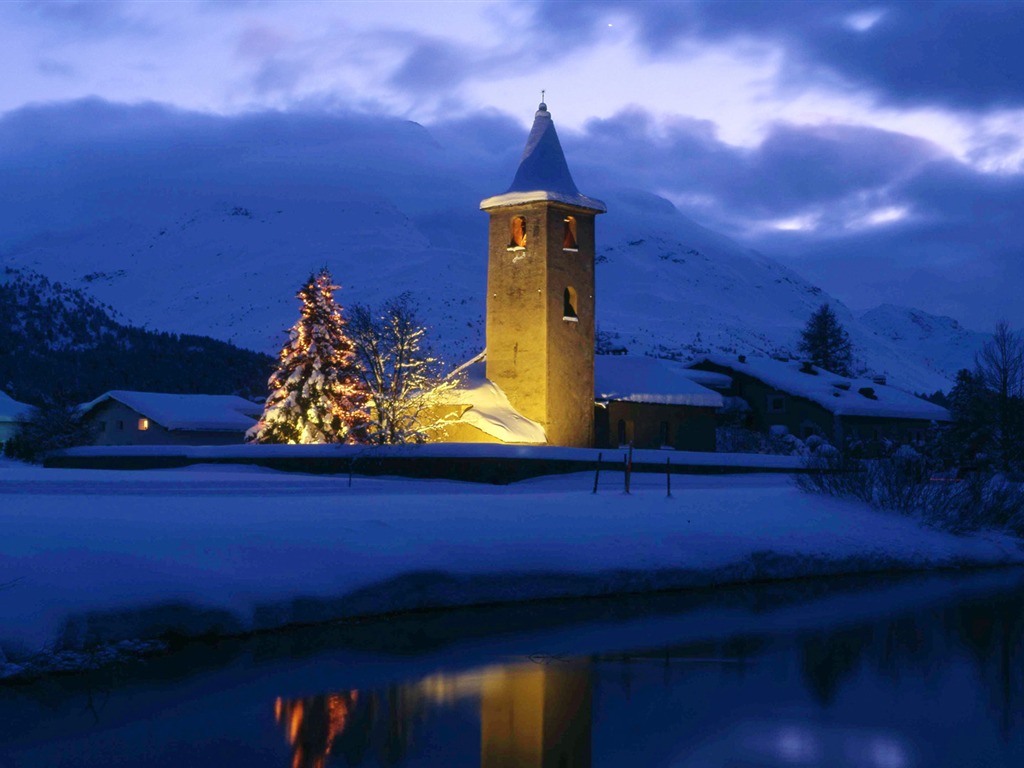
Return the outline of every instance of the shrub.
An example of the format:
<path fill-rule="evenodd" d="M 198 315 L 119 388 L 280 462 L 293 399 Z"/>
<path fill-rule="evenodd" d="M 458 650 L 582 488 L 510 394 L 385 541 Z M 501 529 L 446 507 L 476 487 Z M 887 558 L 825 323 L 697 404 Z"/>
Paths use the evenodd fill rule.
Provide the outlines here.
<path fill-rule="evenodd" d="M 5 443 L 4 447 L 6 455 L 12 458 L 25 461 L 38 462 L 48 452 L 90 443 L 93 436 L 90 428 L 82 421 L 81 414 L 76 406 L 66 403 L 51 403 L 34 410 L 31 418 L 24 423 L 20 431 Z"/>
<path fill-rule="evenodd" d="M 865 458 L 853 450 L 818 451 L 805 461 L 808 472 L 797 477 L 796 483 L 803 491 L 859 500 L 875 508 L 913 517 L 929 525 L 956 533 L 963 533 L 985 529 L 998 529 L 1024 536 L 1024 488 L 992 472 L 972 472 L 961 478 L 954 473 L 941 473 L 935 461 L 907 446 L 902 446 L 878 458 Z"/>

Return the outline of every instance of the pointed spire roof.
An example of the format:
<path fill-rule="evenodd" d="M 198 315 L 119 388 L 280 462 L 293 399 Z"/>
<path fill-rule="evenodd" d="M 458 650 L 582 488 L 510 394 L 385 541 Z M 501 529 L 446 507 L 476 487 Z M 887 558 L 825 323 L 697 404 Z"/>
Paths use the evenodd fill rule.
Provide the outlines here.
<path fill-rule="evenodd" d="M 480 207 L 485 210 L 496 207 L 540 201 L 557 201 L 601 212 L 608 210 L 603 202 L 581 194 L 573 181 L 550 114 L 545 103 L 540 103 L 519 166 L 512 184 L 504 194 L 491 197 L 482 201 Z"/>

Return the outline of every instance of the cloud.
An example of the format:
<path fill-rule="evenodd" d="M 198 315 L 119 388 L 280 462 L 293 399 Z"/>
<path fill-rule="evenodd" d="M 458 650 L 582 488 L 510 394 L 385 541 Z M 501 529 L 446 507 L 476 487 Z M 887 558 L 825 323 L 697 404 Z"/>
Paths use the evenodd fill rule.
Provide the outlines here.
<path fill-rule="evenodd" d="M 465 49 L 438 39 L 424 39 L 413 46 L 390 78 L 391 83 L 401 88 L 416 92 L 427 91 L 433 92 L 453 87 L 476 71 L 472 58 Z"/>
<path fill-rule="evenodd" d="M 1024 325 L 1018 294 L 1024 282 L 1024 177 L 981 172 L 915 137 L 858 125 L 772 125 L 761 144 L 742 149 L 723 143 L 713 122 L 685 118 L 664 119 L 635 108 L 587 123 L 581 131 L 558 128 L 577 184 L 587 194 L 615 199 L 624 188 L 658 193 L 704 225 L 727 232 L 788 263 L 846 302 L 867 307 L 885 300 L 951 314 L 974 327 L 987 328 L 1000 313 Z M 68 232 L 117 215 L 147 221 L 164 219 L 170 207 L 189 210 L 217 200 L 289 199 L 327 206 L 353 198 L 387 200 L 413 219 L 426 220 L 437 243 L 480 236 L 478 200 L 508 187 L 525 139 L 524 127 L 513 116 L 494 110 L 451 118 L 425 127 L 405 120 L 341 111 L 262 112 L 217 116 L 147 104 L 129 106 L 91 99 L 18 110 L 0 117 L 0 197 L 11 202 L 0 210 L 0 251 L 38 231 Z"/>
<path fill-rule="evenodd" d="M 711 122 L 679 118 L 661 122 L 650 113 L 634 108 L 607 119 L 588 122 L 576 156 L 593 167 L 610 164 L 620 176 L 627 167 L 636 185 L 661 192 L 678 201 L 697 195 L 705 201 L 701 212 L 735 233 L 759 229 L 765 221 L 811 217 L 825 227 L 844 228 L 846 220 L 877 218 L 882 210 L 905 204 L 894 192 L 895 185 L 943 153 L 929 142 L 903 134 L 855 125 L 796 125 L 778 122 L 770 127 L 761 143 L 751 148 L 737 148 L 720 141 Z"/>
<path fill-rule="evenodd" d="M 637 42 L 654 57 L 674 57 L 687 43 L 708 42 L 734 44 L 753 41 L 775 41 L 785 48 L 784 84 L 791 88 L 824 83 L 833 88 L 842 83 L 870 91 L 882 102 L 906 106 L 937 106 L 960 110 L 983 110 L 1024 105 L 1024 81 L 1015 75 L 1024 69 L 1024 4 L 1017 2 L 905 2 L 892 0 L 838 3 L 831 0 L 779 3 L 766 0 L 728 3 L 706 0 L 687 3 L 635 3 L 622 0 L 593 4 L 583 13 L 580 4 L 550 0 L 538 6 L 533 28 L 543 34 L 571 29 L 573 34 L 559 37 L 567 45 L 586 45 L 594 41 L 607 14 L 626 16 L 635 25 Z"/>
<path fill-rule="evenodd" d="M 155 26 L 130 3 L 119 0 L 106 0 L 102 3 L 91 0 L 32 0 L 19 4 L 24 14 L 58 32 L 72 36 L 102 37 L 149 35 L 156 32 Z"/>
<path fill-rule="evenodd" d="M 41 73 L 50 77 L 65 78 L 73 78 L 77 72 L 76 68 L 69 63 L 50 58 L 41 58 L 36 65 L 36 69 Z"/>
<path fill-rule="evenodd" d="M 595 185 L 579 185 L 599 198 L 603 188 L 626 185 L 659 192 L 703 224 L 728 232 L 789 264 L 849 303 L 866 307 L 885 301 L 951 314 L 976 327 L 988 328 L 1000 314 L 1024 325 L 1018 294 L 1024 284 L 1024 175 L 982 172 L 918 137 L 856 125 L 797 125 L 777 122 L 754 148 L 737 148 L 720 141 L 712 123 L 690 119 L 662 120 L 635 108 L 607 119 L 590 121 L 581 133 L 562 132 L 575 174 L 586 171 Z"/>

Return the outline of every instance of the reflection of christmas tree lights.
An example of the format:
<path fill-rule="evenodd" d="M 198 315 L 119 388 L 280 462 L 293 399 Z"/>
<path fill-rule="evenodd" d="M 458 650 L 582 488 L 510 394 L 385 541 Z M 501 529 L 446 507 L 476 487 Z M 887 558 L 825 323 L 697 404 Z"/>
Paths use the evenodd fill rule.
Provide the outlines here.
<path fill-rule="evenodd" d="M 466 703 L 479 706 L 481 722 L 481 766 L 529 766 L 564 765 L 570 768 L 590 767 L 591 690 L 590 671 L 585 665 L 567 663 L 554 666 L 530 664 L 492 666 L 455 674 L 438 673 L 413 682 L 375 691 L 353 691 L 289 700 L 278 698 L 275 702 L 275 719 L 284 731 L 292 751 L 291 768 L 326 768 L 329 757 L 333 765 L 400 765 L 414 751 L 417 729 L 427 720 L 430 710 Z"/>
<path fill-rule="evenodd" d="M 358 700 L 358 690 L 345 693 L 324 695 L 292 700 L 275 699 L 275 722 L 284 726 L 289 744 L 293 749 L 292 768 L 323 768 L 336 740 L 345 730 L 351 712 Z"/>

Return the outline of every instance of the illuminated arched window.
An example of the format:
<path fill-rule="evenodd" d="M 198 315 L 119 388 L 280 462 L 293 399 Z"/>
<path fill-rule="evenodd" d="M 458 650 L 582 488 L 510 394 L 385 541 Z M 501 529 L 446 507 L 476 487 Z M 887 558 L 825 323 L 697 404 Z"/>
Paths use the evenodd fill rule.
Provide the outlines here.
<path fill-rule="evenodd" d="M 563 250 L 578 250 L 576 235 L 576 219 L 572 216 L 567 216 L 564 220 L 564 227 Z"/>
<path fill-rule="evenodd" d="M 510 224 L 510 237 L 509 248 L 525 248 L 527 239 L 526 226 L 526 219 L 522 216 L 516 216 L 511 219 Z"/>
<path fill-rule="evenodd" d="M 564 302 L 563 319 L 578 320 L 577 303 L 577 295 L 575 290 L 571 287 L 566 287 L 564 291 Z"/>

